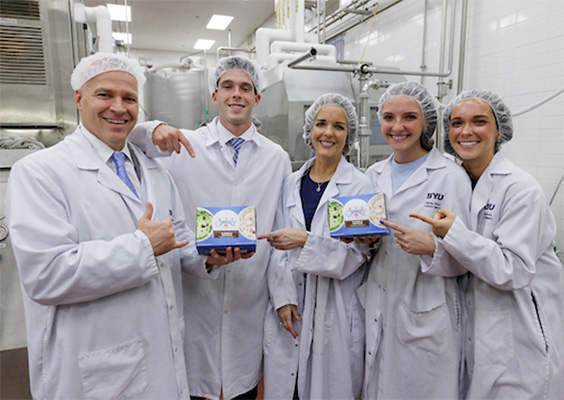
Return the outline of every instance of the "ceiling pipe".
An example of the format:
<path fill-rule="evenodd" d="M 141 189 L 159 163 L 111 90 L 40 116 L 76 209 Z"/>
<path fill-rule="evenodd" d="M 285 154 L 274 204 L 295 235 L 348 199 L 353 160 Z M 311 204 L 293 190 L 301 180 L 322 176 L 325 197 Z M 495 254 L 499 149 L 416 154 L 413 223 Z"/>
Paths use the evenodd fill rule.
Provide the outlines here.
<path fill-rule="evenodd" d="M 462 5 L 461 29 L 460 36 L 459 60 L 458 71 L 457 94 L 459 94 L 463 89 L 465 56 L 466 40 L 467 33 L 468 11 L 468 0 L 463 0 Z"/>
<path fill-rule="evenodd" d="M 98 52 L 113 52 L 112 24 L 110 14 L 108 10 L 105 6 L 90 7 L 86 7 L 82 4 L 75 2 L 74 7 L 75 21 L 81 23 L 86 23 L 90 22 L 96 24 L 96 31 L 99 38 L 98 43 Z"/>

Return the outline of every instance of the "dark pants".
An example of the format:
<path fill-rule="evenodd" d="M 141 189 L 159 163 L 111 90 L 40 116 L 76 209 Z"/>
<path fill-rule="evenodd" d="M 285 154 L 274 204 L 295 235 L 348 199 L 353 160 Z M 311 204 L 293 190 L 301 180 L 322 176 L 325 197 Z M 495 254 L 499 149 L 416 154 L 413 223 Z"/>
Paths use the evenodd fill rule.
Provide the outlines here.
<path fill-rule="evenodd" d="M 253 389 L 234 398 L 234 400 L 254 400 L 257 398 L 258 394 L 258 386 L 255 386 Z M 205 400 L 205 398 L 204 397 L 190 396 L 191 400 Z"/>

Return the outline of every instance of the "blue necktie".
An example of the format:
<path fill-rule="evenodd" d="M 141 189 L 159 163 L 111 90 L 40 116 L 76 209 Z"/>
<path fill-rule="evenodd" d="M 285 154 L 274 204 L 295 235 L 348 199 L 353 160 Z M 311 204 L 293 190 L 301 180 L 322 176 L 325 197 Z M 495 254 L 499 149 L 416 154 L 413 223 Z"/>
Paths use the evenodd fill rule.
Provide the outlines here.
<path fill-rule="evenodd" d="M 242 145 L 245 140 L 241 138 L 235 137 L 228 141 L 229 144 L 233 147 L 234 151 L 233 160 L 236 166 L 236 163 L 237 165 L 239 151 Z"/>
<path fill-rule="evenodd" d="M 129 178 L 126 171 L 124 163 L 125 158 L 125 154 L 121 152 L 114 152 L 111 157 L 116 167 L 118 177 L 122 180 L 129 189 L 134 193 L 136 197 L 139 197 L 135 189 L 133 184 Z"/>

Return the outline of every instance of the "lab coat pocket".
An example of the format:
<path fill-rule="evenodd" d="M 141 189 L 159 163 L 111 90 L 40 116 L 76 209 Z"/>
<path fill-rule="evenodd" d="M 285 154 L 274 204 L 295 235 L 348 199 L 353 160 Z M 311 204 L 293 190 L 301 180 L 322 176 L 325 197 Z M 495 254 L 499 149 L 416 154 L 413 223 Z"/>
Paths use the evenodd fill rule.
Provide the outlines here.
<path fill-rule="evenodd" d="M 134 398 L 143 392 L 147 386 L 147 381 L 143 340 L 140 336 L 114 347 L 91 352 L 83 352 L 78 355 L 78 362 L 85 398 L 105 400 Z"/>
<path fill-rule="evenodd" d="M 402 343 L 410 346 L 414 346 L 421 350 L 437 354 L 443 352 L 447 346 L 447 340 L 448 312 L 446 302 L 430 310 L 424 311 L 413 311 L 401 300 L 398 306 L 396 335 Z"/>
<path fill-rule="evenodd" d="M 514 357 L 514 351 L 512 327 L 511 311 L 507 311 L 477 312 L 475 320 L 475 352 L 477 365 L 504 365 Z"/>

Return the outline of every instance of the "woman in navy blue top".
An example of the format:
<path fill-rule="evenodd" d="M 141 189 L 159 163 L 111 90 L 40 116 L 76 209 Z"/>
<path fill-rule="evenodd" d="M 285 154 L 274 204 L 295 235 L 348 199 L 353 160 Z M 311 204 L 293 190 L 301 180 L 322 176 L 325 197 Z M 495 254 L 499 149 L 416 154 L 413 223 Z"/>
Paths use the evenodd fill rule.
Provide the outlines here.
<path fill-rule="evenodd" d="M 338 94 L 326 94 L 317 99 L 306 112 L 303 139 L 315 152 L 315 156 L 306 162 L 302 168 L 289 176 L 285 181 L 280 209 L 284 228 L 258 237 L 267 239 L 275 249 L 268 270 L 271 307 L 265 318 L 265 398 L 297 398 L 350 399 L 359 397 L 362 383 L 364 328 L 355 292 L 363 278 L 367 246 L 353 242 L 347 243 L 330 237 L 328 218 L 328 201 L 334 197 L 373 193 L 373 186 L 370 180 L 343 157 L 356 139 L 357 119 L 354 107 L 346 97 Z"/>

